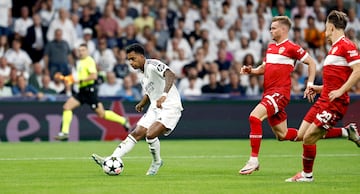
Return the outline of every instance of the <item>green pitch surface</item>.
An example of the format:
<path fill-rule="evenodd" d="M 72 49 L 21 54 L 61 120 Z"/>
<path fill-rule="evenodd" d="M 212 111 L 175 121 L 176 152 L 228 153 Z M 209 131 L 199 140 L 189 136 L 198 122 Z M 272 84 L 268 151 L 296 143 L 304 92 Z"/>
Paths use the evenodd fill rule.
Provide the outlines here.
<path fill-rule="evenodd" d="M 238 171 L 247 161 L 250 148 L 248 140 L 163 140 L 161 145 L 164 165 L 156 176 L 144 176 L 152 160 L 144 141 L 138 143 L 134 150 L 122 159 L 125 165 L 124 172 L 118 176 L 108 176 L 94 163 L 90 157 L 93 152 L 102 155 L 109 155 L 120 142 L 59 142 L 51 143 L 47 142 L 31 143 L 0 143 L 0 193 L 34 193 L 38 194 L 75 193 L 79 194 L 100 193 L 146 194 L 151 193 L 181 194 L 192 193 L 206 194 L 211 193 L 217 194 L 246 193 L 328 193 L 358 193 L 360 180 L 360 149 L 346 139 L 337 139 L 335 140 L 321 140 L 318 145 L 318 156 L 315 162 L 315 182 L 309 183 L 284 183 L 285 179 L 293 175 L 301 169 L 302 144 L 298 142 L 278 142 L 274 140 L 263 140 L 262 145 L 260 163 L 260 170 L 250 175 L 239 175 Z"/>

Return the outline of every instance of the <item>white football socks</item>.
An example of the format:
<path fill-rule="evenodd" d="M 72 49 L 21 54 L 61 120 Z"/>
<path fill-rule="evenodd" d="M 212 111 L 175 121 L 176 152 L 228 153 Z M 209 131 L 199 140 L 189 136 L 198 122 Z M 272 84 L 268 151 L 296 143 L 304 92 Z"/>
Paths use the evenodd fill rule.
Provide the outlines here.
<path fill-rule="evenodd" d="M 160 152 L 160 142 L 158 138 L 157 137 L 153 139 L 147 139 L 146 137 L 146 140 L 149 145 L 149 150 L 152 155 L 154 163 L 159 162 L 161 161 Z"/>
<path fill-rule="evenodd" d="M 125 154 L 132 150 L 134 146 L 135 146 L 137 142 L 135 138 L 131 135 L 129 134 L 126 139 L 119 144 L 117 148 L 116 148 L 111 156 L 114 157 L 118 157 L 122 158 Z"/>

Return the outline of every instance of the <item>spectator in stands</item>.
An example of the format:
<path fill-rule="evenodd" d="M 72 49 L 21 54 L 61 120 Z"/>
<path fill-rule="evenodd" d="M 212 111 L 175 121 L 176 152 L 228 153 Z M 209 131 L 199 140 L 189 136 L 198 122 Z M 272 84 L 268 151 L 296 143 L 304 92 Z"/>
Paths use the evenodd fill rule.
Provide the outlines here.
<path fill-rule="evenodd" d="M 227 93 L 231 95 L 232 96 L 245 96 L 246 88 L 247 87 L 243 87 L 240 82 L 240 77 L 239 73 L 234 71 L 230 71 L 229 74 L 229 82 L 224 88 L 224 93 Z"/>
<path fill-rule="evenodd" d="M 124 32 L 120 34 L 122 35 L 120 36 L 122 36 L 126 33 L 124 31 L 128 25 L 133 24 L 134 20 L 129 16 L 127 15 L 127 11 L 126 7 L 122 6 L 120 6 L 117 12 L 117 17 L 115 18 L 119 26 L 119 28 Z"/>
<path fill-rule="evenodd" d="M 126 76 L 130 74 L 129 64 L 128 66 L 126 56 L 126 51 L 123 49 L 119 49 L 117 52 L 116 59 L 117 61 L 113 69 L 113 70 L 115 74 L 116 78 L 121 79 L 122 79 Z"/>
<path fill-rule="evenodd" d="M 184 97 L 193 96 L 200 96 L 202 93 L 201 88 L 200 88 L 196 86 L 197 82 L 197 78 L 191 77 L 189 79 L 189 86 L 183 90 L 182 94 L 180 94 Z"/>
<path fill-rule="evenodd" d="M 178 58 L 176 59 L 170 60 L 169 65 L 169 66 L 174 73 L 177 79 L 181 79 L 182 78 L 185 76 L 183 70 L 184 66 L 189 63 L 189 59 L 188 61 L 185 57 L 185 51 L 182 49 L 180 49 L 176 52 L 178 52 Z"/>
<path fill-rule="evenodd" d="M 154 17 L 150 16 L 150 11 L 148 6 L 147 5 L 143 5 L 145 6 L 142 6 L 141 16 L 137 17 L 134 21 L 134 24 L 138 33 L 142 33 L 143 30 L 145 26 L 149 26 L 152 31 L 154 28 Z"/>
<path fill-rule="evenodd" d="M 315 25 L 315 18 L 312 16 L 308 16 L 307 21 L 307 28 L 304 29 L 304 37 L 310 49 L 317 49 L 325 45 L 325 33 L 318 30 Z"/>
<path fill-rule="evenodd" d="M 299 83 L 299 76 L 298 72 L 294 71 L 293 73 L 292 71 L 291 78 L 291 95 L 301 95 L 303 94 L 304 84 Z"/>
<path fill-rule="evenodd" d="M 66 9 L 64 10 L 69 11 L 71 8 L 71 1 L 57 0 L 52 0 L 53 2 L 53 7 L 55 10 Z"/>
<path fill-rule="evenodd" d="M 360 40 L 357 38 L 355 29 L 353 28 L 348 28 L 347 32 L 346 30 L 346 35 L 353 43 L 354 41 L 354 43 L 359 51 L 360 51 Z"/>
<path fill-rule="evenodd" d="M 51 81 L 52 83 L 50 76 L 46 74 L 44 74 L 41 79 L 41 85 L 42 85 L 40 89 L 39 87 L 38 91 L 42 92 L 45 95 L 49 98 L 51 97 L 48 95 L 54 95 L 58 93 L 53 89 L 50 87 Z"/>
<path fill-rule="evenodd" d="M 228 71 L 231 65 L 231 61 L 227 59 L 227 51 L 224 49 L 219 49 L 218 54 L 218 56 L 216 60 L 215 61 L 215 62 L 218 66 L 220 71 Z"/>
<path fill-rule="evenodd" d="M 80 23 L 79 25 L 79 16 L 76 14 L 71 14 L 71 21 L 73 25 L 76 35 L 76 38 L 74 42 L 74 47 L 75 45 L 75 43 L 80 39 L 83 37 L 83 27 L 82 27 Z"/>
<path fill-rule="evenodd" d="M 44 75 L 44 70 L 42 66 L 39 62 L 34 62 L 32 66 L 32 74 L 31 72 L 30 76 L 28 80 L 28 83 L 35 87 L 38 91 L 42 86 L 42 78 Z"/>
<path fill-rule="evenodd" d="M 49 88 L 53 89 L 54 90 L 58 93 L 62 93 L 66 88 L 66 82 L 63 81 L 57 77 L 54 77 L 52 82 L 49 83 Z"/>
<path fill-rule="evenodd" d="M 107 73 L 105 72 L 113 71 L 114 65 L 116 64 L 116 60 L 115 56 L 113 52 L 110 48 L 107 47 L 107 43 L 106 38 L 100 38 L 98 42 L 98 50 L 95 51 L 94 55 L 94 59 L 97 65 L 98 69 L 99 76 L 103 76 Z"/>
<path fill-rule="evenodd" d="M 8 81 L 10 77 L 11 67 L 8 65 L 7 60 L 5 57 L 0 57 L 0 74 L 3 78 L 5 81 L 6 82 Z"/>
<path fill-rule="evenodd" d="M 220 18 L 222 17 L 218 18 L 216 24 L 215 28 L 211 29 L 210 32 L 211 40 L 213 40 L 215 44 L 218 44 L 220 40 L 224 39 L 224 37 L 226 37 L 228 32 L 227 31 L 226 24 L 224 18 Z"/>
<path fill-rule="evenodd" d="M 347 22 L 346 30 L 350 29 L 350 28 L 354 29 L 355 33 L 355 36 L 359 36 L 360 34 L 360 23 L 359 18 L 356 17 L 356 13 L 355 8 L 351 8 L 349 9 L 348 20 L 348 24 Z"/>
<path fill-rule="evenodd" d="M 193 61 L 188 64 L 184 66 L 184 72 L 188 72 L 188 68 L 191 67 L 195 67 L 196 71 L 196 76 L 203 78 L 206 73 L 207 69 L 207 65 L 205 60 L 205 56 L 204 49 L 202 48 L 198 48 L 196 51 L 195 56 Z"/>
<path fill-rule="evenodd" d="M 43 93 L 40 92 L 31 85 L 28 84 L 27 81 L 24 76 L 20 75 L 18 76 L 17 77 L 17 83 L 12 88 L 12 92 L 14 96 L 31 97 L 38 99 L 42 99 L 43 97 Z"/>
<path fill-rule="evenodd" d="M 9 49 L 8 38 L 6 35 L 0 35 L 0 57 L 4 56 L 7 50 Z"/>
<path fill-rule="evenodd" d="M 214 29 L 216 25 L 214 21 L 213 21 L 209 15 L 209 10 L 203 7 L 200 10 L 200 20 L 199 18 L 201 25 L 201 29 L 205 29 L 210 30 Z"/>
<path fill-rule="evenodd" d="M 213 48 L 210 41 L 208 40 L 204 40 L 202 41 L 203 45 L 202 47 L 204 51 L 205 59 L 203 59 L 207 62 L 214 62 L 216 60 L 217 56 L 217 51 L 218 51 L 217 47 L 215 47 Z"/>
<path fill-rule="evenodd" d="M 16 86 L 17 82 L 17 78 L 18 74 L 17 70 L 15 68 L 11 68 L 9 79 L 5 85 L 12 88 L 14 86 Z"/>
<path fill-rule="evenodd" d="M 103 16 L 99 19 L 97 27 L 97 31 L 98 37 L 105 37 L 107 41 L 107 45 L 111 48 L 115 46 L 116 46 L 116 39 L 119 33 L 120 35 L 121 33 L 121 31 L 119 27 L 117 22 L 113 16 L 114 13 L 113 12 L 114 7 L 111 5 L 106 5 L 104 9 L 104 11 Z"/>
<path fill-rule="evenodd" d="M 227 44 L 228 42 L 224 39 L 220 40 L 220 41 L 218 45 L 218 51 L 220 50 L 224 50 L 225 52 L 225 59 L 231 62 L 233 61 L 234 57 L 233 53 L 228 49 L 228 45 Z"/>
<path fill-rule="evenodd" d="M 220 14 L 218 15 L 218 19 L 221 18 L 223 18 L 224 23 L 224 27 L 225 29 L 229 29 L 230 27 L 234 22 L 237 16 L 235 12 L 233 12 L 230 10 L 230 6 L 229 2 L 225 1 L 222 4 L 222 8 Z M 218 21 L 219 23 L 219 20 Z"/>
<path fill-rule="evenodd" d="M 217 74 L 215 73 L 210 73 L 209 76 L 209 83 L 201 87 L 202 94 L 209 93 L 224 93 L 224 88 L 217 80 Z"/>
<path fill-rule="evenodd" d="M 149 26 L 145 26 L 143 29 L 142 33 L 138 33 L 136 37 L 136 39 L 139 43 L 143 45 L 150 41 L 153 41 L 155 38 L 153 34 L 153 30 L 151 30 Z"/>
<path fill-rule="evenodd" d="M 246 54 L 252 54 L 255 60 L 256 63 L 259 59 L 257 59 L 261 56 L 256 55 L 256 51 L 249 47 L 249 35 L 245 33 L 241 36 L 240 41 L 241 47 L 237 52 L 236 50 L 235 57 L 234 55 L 235 60 L 240 62 L 243 61 L 244 58 Z"/>
<path fill-rule="evenodd" d="M 41 19 L 42 23 L 43 26 L 48 27 L 55 16 L 55 12 L 56 12 L 53 8 L 53 1 L 51 0 L 40 0 L 40 5 L 38 13 Z"/>
<path fill-rule="evenodd" d="M 0 3 L 0 36 L 4 35 L 7 36 L 11 33 L 10 32 L 9 26 L 11 25 L 12 21 L 12 0 L 1 0 Z"/>
<path fill-rule="evenodd" d="M 33 17 L 33 25 L 28 28 L 27 31 L 24 41 L 24 49 L 26 50 L 33 62 L 37 62 L 41 60 L 43 58 L 45 45 L 46 45 L 47 41 L 46 35 L 47 31 L 47 27 L 46 27 L 42 25 L 40 16 L 38 14 L 34 14 Z"/>
<path fill-rule="evenodd" d="M 157 19 L 156 18 L 155 23 L 153 35 L 156 41 L 156 46 L 157 50 L 164 52 L 166 51 L 166 49 L 167 43 L 170 37 L 169 32 L 169 31 L 165 29 L 161 20 Z"/>
<path fill-rule="evenodd" d="M 185 58 L 187 59 L 191 59 L 192 54 L 191 50 L 192 50 L 190 45 L 186 38 L 184 36 L 183 30 L 180 28 L 176 28 L 173 35 L 173 38 L 168 41 L 167 46 L 167 56 L 174 48 L 172 47 L 174 47 L 172 39 L 177 39 L 177 44 L 178 44 L 177 48 L 180 49 L 184 49 L 185 53 Z"/>
<path fill-rule="evenodd" d="M 128 46 L 135 43 L 139 43 L 138 42 L 136 39 L 136 30 L 134 25 L 133 24 L 129 24 L 126 28 L 125 31 L 125 36 L 121 36 L 121 37 L 117 39 L 117 45 L 120 49 L 124 49 Z"/>
<path fill-rule="evenodd" d="M 106 81 L 99 86 L 98 95 L 101 96 L 109 97 L 113 96 L 117 96 L 117 91 L 122 88 L 122 84 L 121 84 L 120 80 L 116 79 L 115 73 L 113 72 L 106 72 Z"/>
<path fill-rule="evenodd" d="M 171 31 L 175 28 L 175 22 L 177 15 L 175 11 L 168 7 L 168 1 L 161 1 L 160 3 L 160 7 L 157 14 L 157 19 L 160 20 L 163 27 L 163 29 L 164 29 L 170 32 Z"/>
<path fill-rule="evenodd" d="M 18 72 L 24 75 L 27 80 L 29 78 L 30 66 L 32 62 L 31 58 L 29 56 L 25 51 L 21 49 L 21 41 L 17 39 L 14 39 L 12 42 L 12 48 L 8 50 L 5 54 L 5 56 L 7 60 L 9 65 L 13 68 L 17 69 Z"/>
<path fill-rule="evenodd" d="M 141 100 L 142 96 L 140 92 L 137 88 L 133 86 L 133 84 L 132 80 L 130 76 L 126 76 L 123 80 L 123 87 L 119 90 L 118 90 L 116 94 L 117 96 L 121 96 L 125 101 L 137 101 Z"/>
<path fill-rule="evenodd" d="M 96 46 L 93 40 L 92 39 L 93 32 L 91 28 L 84 28 L 83 31 L 83 37 L 80 39 L 78 39 L 75 45 L 75 49 L 74 47 L 75 53 L 76 53 L 78 47 L 82 44 L 86 44 L 88 49 L 89 55 L 92 56 L 93 56 L 96 50 Z"/>
<path fill-rule="evenodd" d="M 239 49 L 240 49 L 240 43 L 236 36 L 235 31 L 233 27 L 231 27 L 230 29 L 229 27 L 227 34 L 226 39 L 227 37 L 226 41 L 227 47 L 230 52 L 231 52 L 232 56 L 234 56 L 236 51 Z"/>
<path fill-rule="evenodd" d="M 70 19 L 69 20 L 69 15 L 67 10 L 63 8 L 59 9 L 59 17 L 54 19 L 50 24 L 47 34 L 47 37 L 48 41 L 52 41 L 57 38 L 55 36 L 55 32 L 57 29 L 61 29 L 62 33 L 62 39 L 67 42 L 67 43 L 71 50 L 72 49 L 74 48 L 74 45 L 76 41 L 76 31 Z"/>
<path fill-rule="evenodd" d="M 251 75 L 250 76 L 249 80 L 249 84 L 246 88 L 246 96 L 259 96 L 261 93 L 259 85 L 259 82 L 258 77 Z"/>
<path fill-rule="evenodd" d="M 87 28 L 91 29 L 93 33 L 92 34 L 92 38 L 93 38 L 97 37 L 96 30 L 95 30 L 97 23 L 97 22 L 96 18 L 92 15 L 91 16 L 91 11 L 89 7 L 90 6 L 84 6 L 82 11 L 82 15 L 79 21 L 80 25 L 84 28 L 82 29 L 87 29 Z"/>
<path fill-rule="evenodd" d="M 186 77 L 182 78 L 179 83 L 178 85 L 178 89 L 181 96 L 183 96 L 189 94 L 188 92 L 201 91 L 201 87 L 203 86 L 203 81 L 202 79 L 198 77 L 198 72 L 196 66 L 190 66 L 185 69 L 186 71 Z M 195 93 L 198 94 L 198 92 Z"/>
<path fill-rule="evenodd" d="M 265 19 L 264 16 L 260 15 L 258 15 L 257 24 L 257 32 L 258 30 L 259 41 L 262 45 L 262 47 L 266 48 L 269 42 L 272 41 L 270 33 L 268 31 L 269 25 Z"/>
<path fill-rule="evenodd" d="M 12 94 L 12 90 L 11 87 L 5 86 L 6 80 L 6 78 L 0 74 L 0 98 L 5 97 L 10 97 L 14 94 Z"/>
<path fill-rule="evenodd" d="M 291 10 L 290 10 L 287 8 L 286 7 L 284 0 L 277 0 L 276 3 L 276 4 L 272 9 L 272 15 L 275 16 L 289 16 L 287 17 L 291 18 Z"/>
<path fill-rule="evenodd" d="M 62 28 L 61 28 L 54 30 L 54 36 L 55 36 L 54 40 L 48 42 L 45 48 L 43 61 L 44 59 L 45 68 L 46 72 L 49 72 L 51 77 L 53 77 L 56 72 L 60 72 L 64 75 L 69 75 L 70 73 L 69 64 L 73 64 L 73 58 L 72 60 L 71 50 L 67 42 L 63 40 L 62 35 L 63 37 L 63 33 Z"/>
<path fill-rule="evenodd" d="M 70 15 L 75 14 L 79 17 L 81 17 L 82 12 L 82 8 L 78 0 L 72 0 L 71 3 L 71 7 L 69 11 L 69 13 L 72 14 Z"/>
<path fill-rule="evenodd" d="M 21 39 L 25 37 L 26 36 L 28 27 L 32 26 L 33 25 L 33 21 L 31 17 L 29 17 L 29 11 L 28 7 L 24 6 L 22 7 L 21 8 L 21 17 L 15 20 L 14 25 L 15 38 L 17 39 Z"/>

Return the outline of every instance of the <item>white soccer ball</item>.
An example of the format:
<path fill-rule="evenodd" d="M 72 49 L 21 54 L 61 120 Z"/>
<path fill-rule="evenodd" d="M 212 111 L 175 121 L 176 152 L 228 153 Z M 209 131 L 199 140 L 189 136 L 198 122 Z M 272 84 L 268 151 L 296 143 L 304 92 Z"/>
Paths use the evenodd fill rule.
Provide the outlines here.
<path fill-rule="evenodd" d="M 109 175 L 119 175 L 123 171 L 124 165 L 122 159 L 118 157 L 111 157 L 112 156 L 105 158 L 105 159 L 102 166 L 104 172 Z"/>

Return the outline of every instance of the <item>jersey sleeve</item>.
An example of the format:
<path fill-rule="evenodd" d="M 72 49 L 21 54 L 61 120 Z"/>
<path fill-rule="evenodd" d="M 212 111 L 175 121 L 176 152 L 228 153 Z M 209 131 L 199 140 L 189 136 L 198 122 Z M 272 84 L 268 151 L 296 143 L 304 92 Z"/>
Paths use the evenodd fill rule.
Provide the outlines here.
<path fill-rule="evenodd" d="M 88 64 L 89 62 L 88 67 L 88 72 L 91 73 L 97 73 L 96 63 L 95 63 L 94 59 L 93 59 L 89 57 L 88 60 Z"/>
<path fill-rule="evenodd" d="M 302 62 L 309 56 L 307 52 L 301 47 L 298 45 L 294 44 L 293 51 L 293 55 L 295 59 L 300 61 Z"/>
<path fill-rule="evenodd" d="M 170 68 L 165 64 L 160 61 L 154 61 L 154 62 L 153 66 L 154 65 L 152 69 L 153 71 L 154 72 L 160 76 L 160 77 L 164 77 L 164 72 L 168 69 Z"/>
<path fill-rule="evenodd" d="M 351 43 L 346 44 L 348 45 L 343 45 L 341 46 L 346 47 L 341 49 L 343 57 L 344 57 L 349 65 L 350 66 L 354 65 L 355 64 L 360 63 L 360 56 L 358 51 L 355 45 Z"/>

